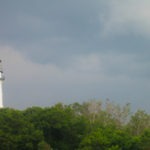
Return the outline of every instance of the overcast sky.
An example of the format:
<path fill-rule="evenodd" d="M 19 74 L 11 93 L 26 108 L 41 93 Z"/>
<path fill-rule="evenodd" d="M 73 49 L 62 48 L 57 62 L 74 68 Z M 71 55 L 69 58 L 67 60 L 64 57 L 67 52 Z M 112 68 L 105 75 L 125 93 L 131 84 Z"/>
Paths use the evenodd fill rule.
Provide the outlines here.
<path fill-rule="evenodd" d="M 150 1 L 148 0 L 88 0 L 21 0 L 0 0 L 0 58 L 3 62 L 3 67 L 6 79 L 4 83 L 4 106 L 22 109 L 33 106 L 50 106 L 58 102 L 62 102 L 68 104 L 75 102 L 82 102 L 91 99 L 99 99 L 104 100 L 108 98 L 112 101 L 120 104 L 131 103 L 132 109 L 142 109 L 149 110 L 150 102 Z"/>

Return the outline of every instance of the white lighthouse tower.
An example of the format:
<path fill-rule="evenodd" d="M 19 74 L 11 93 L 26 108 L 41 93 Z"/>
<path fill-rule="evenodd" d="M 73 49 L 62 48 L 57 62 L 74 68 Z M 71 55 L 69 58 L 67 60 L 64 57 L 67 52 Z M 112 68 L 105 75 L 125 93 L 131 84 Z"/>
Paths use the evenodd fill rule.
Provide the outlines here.
<path fill-rule="evenodd" d="M 0 59 L 0 108 L 3 108 L 3 93 L 2 86 L 4 79 L 2 67 L 2 61 Z"/>

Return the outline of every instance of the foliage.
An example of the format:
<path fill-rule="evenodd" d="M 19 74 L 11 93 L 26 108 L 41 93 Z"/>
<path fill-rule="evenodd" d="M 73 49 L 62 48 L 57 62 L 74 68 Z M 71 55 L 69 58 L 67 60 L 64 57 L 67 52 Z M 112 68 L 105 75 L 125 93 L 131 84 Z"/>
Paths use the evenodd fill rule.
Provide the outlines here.
<path fill-rule="evenodd" d="M 43 136 L 42 131 L 39 130 L 35 128 L 33 124 L 32 124 L 24 117 L 22 112 L 20 111 L 7 108 L 5 109 L 0 109 L 0 148 L 2 150 L 4 149 L 5 150 L 9 149 L 14 150 L 20 150 L 20 149 L 24 150 L 37 149 L 37 146 L 40 141 L 43 140 L 44 137 Z"/>
<path fill-rule="evenodd" d="M 53 150 L 95 150 L 148 150 L 150 146 L 150 115 L 143 111 L 139 110 L 131 115 L 130 108 L 129 104 L 122 106 L 117 105 L 107 100 L 104 106 L 101 101 L 91 100 L 93 101 L 85 102 L 82 104 L 77 103 L 66 105 L 59 103 L 51 107 L 42 108 L 40 107 L 34 107 L 28 108 L 24 110 L 17 110 L 9 108 L 0 109 L 0 150 Z"/>

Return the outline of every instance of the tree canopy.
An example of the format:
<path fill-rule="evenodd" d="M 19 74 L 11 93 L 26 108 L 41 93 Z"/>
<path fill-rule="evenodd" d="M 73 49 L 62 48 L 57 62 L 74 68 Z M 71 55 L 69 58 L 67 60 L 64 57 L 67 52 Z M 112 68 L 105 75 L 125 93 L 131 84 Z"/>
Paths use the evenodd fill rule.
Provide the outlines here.
<path fill-rule="evenodd" d="M 24 110 L 18 110 L 10 108 L 4 108 L 0 109 L 0 149 L 3 150 L 69 150 L 134 150 L 148 150 L 150 147 L 150 115 L 142 110 L 138 110 L 134 113 L 131 113 L 129 104 L 123 105 L 125 106 L 120 106 L 109 101 L 104 104 L 100 101 L 92 100 L 81 104 L 79 103 L 74 103 L 69 105 L 65 105 L 61 103 L 59 103 L 53 106 L 44 108 L 40 107 L 31 107 Z"/>

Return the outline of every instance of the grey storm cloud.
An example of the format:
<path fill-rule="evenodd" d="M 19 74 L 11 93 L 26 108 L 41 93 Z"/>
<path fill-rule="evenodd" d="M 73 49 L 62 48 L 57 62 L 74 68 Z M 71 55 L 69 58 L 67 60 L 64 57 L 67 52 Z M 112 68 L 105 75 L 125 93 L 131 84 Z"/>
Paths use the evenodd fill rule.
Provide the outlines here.
<path fill-rule="evenodd" d="M 130 101 L 137 106 L 142 106 L 146 109 L 146 103 L 150 96 L 148 90 L 149 89 L 150 73 L 149 69 L 150 65 L 149 55 L 150 43 L 149 44 L 150 32 L 149 27 L 150 23 L 149 19 L 150 15 L 150 3 L 146 0 L 141 1 L 137 0 L 130 1 L 116 0 L 109 1 L 103 0 L 75 0 L 54 1 L 44 0 L 30 0 L 22 1 L 12 0 L 4 0 L 0 2 L 0 19 L 1 23 L 0 30 L 0 56 L 4 61 L 5 73 L 7 77 L 4 89 L 6 97 L 5 104 L 12 107 L 21 108 L 34 105 L 39 105 L 44 106 L 55 103 L 59 101 L 68 102 L 78 101 L 90 98 L 104 98 L 116 99 L 120 102 Z M 140 99 L 144 99 L 142 105 Z M 15 98 L 14 102 L 10 101 Z M 43 99 L 41 103 L 40 99 Z"/>

